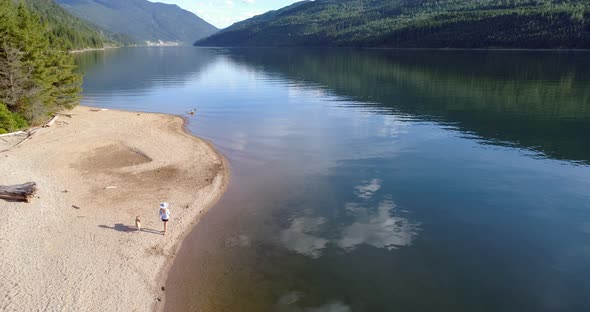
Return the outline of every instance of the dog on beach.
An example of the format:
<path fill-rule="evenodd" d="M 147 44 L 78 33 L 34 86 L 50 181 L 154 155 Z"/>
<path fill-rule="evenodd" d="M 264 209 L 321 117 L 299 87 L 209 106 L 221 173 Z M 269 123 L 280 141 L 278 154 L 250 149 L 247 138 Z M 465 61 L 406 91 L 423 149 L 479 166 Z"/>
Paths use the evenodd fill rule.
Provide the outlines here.
<path fill-rule="evenodd" d="M 141 229 L 141 221 L 139 216 L 136 216 L 135 223 L 137 230 L 140 231 Z"/>

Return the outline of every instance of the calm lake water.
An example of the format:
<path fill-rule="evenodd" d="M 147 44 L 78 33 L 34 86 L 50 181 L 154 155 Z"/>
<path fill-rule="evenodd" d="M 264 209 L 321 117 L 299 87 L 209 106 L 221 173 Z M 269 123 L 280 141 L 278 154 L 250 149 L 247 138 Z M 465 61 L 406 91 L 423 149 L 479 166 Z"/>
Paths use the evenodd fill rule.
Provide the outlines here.
<path fill-rule="evenodd" d="M 101 107 L 178 114 L 197 109 L 187 127 L 196 135 L 210 140 L 231 162 L 232 181 L 225 196 L 189 235 L 173 266 L 166 287 L 167 311 L 590 311 L 590 52 L 476 51 L 425 51 L 286 49 L 210 49 L 183 47 L 177 48 L 131 48 L 81 54 L 76 57 L 86 75 L 83 104 Z"/>

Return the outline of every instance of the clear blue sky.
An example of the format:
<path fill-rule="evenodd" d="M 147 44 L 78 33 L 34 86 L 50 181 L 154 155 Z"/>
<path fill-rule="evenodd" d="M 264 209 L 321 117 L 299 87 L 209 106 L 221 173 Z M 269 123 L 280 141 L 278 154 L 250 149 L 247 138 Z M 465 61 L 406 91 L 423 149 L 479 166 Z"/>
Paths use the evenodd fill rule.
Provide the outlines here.
<path fill-rule="evenodd" d="M 215 26 L 219 28 L 224 28 L 234 23 L 268 11 L 278 9 L 298 1 L 299 0 L 149 0 L 152 2 L 159 2 L 172 4 L 176 4 L 182 8 L 191 11 Z"/>

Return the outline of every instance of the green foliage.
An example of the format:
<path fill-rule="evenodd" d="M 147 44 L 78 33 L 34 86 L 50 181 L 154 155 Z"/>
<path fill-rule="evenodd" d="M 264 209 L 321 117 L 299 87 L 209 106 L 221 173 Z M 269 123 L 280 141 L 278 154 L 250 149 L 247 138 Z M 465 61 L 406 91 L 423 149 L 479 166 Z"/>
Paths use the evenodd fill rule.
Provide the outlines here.
<path fill-rule="evenodd" d="M 12 112 L 8 109 L 6 105 L 0 102 L 0 134 L 11 132 L 27 127 L 27 123 L 24 118 L 17 114 Z"/>
<path fill-rule="evenodd" d="M 273 11 L 236 24 L 210 37 L 196 43 L 196 45 L 241 46 L 329 46 L 437 48 L 486 48 L 491 47 L 514 48 L 590 48 L 590 6 L 587 0 L 318 0 L 314 1 L 304 1 L 278 11 Z"/>
<path fill-rule="evenodd" d="M 47 27 L 38 15 L 31 13 L 27 7 L 22 4 L 15 4 L 9 0 L 0 0 L 0 102 L 13 113 L 17 114 L 25 118 L 28 123 L 33 124 L 41 123 L 52 113 L 64 108 L 71 108 L 78 102 L 82 78 L 74 72 L 75 66 L 73 56 L 66 51 L 66 45 L 62 44 L 61 39 L 46 31 Z"/>
<path fill-rule="evenodd" d="M 62 46 L 68 50 L 88 48 L 101 48 L 107 45 L 118 45 L 116 36 L 105 32 L 93 25 L 91 25 L 71 15 L 52 0 L 12 0 L 16 3 L 23 2 L 29 10 L 39 16 L 46 29 L 51 35 L 49 38 L 52 44 Z"/>

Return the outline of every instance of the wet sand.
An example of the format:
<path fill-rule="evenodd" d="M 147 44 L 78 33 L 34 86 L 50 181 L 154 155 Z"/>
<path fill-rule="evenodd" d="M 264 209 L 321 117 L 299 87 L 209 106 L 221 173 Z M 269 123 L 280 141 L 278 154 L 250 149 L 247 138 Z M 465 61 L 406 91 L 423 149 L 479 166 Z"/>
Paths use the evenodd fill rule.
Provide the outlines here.
<path fill-rule="evenodd" d="M 71 111 L 71 119 L 62 115 L 52 127 L 39 129 L 31 138 L 19 146 L 0 153 L 0 185 L 11 185 L 32 181 L 38 184 L 37 197 L 30 203 L 0 201 L 0 307 L 1 311 L 145 311 L 162 309 L 166 291 L 162 289 L 169 268 L 183 238 L 199 222 L 200 216 L 220 198 L 227 186 L 229 177 L 227 161 L 208 143 L 185 132 L 183 119 L 175 116 L 106 110 L 96 112 L 87 107 L 78 107 Z M 172 216 L 166 237 L 162 235 L 163 225 L 158 216 L 158 204 L 162 201 L 169 201 Z M 142 230 L 136 231 L 135 217 L 140 215 Z M 0 144 L 14 144 L 7 139 Z"/>

